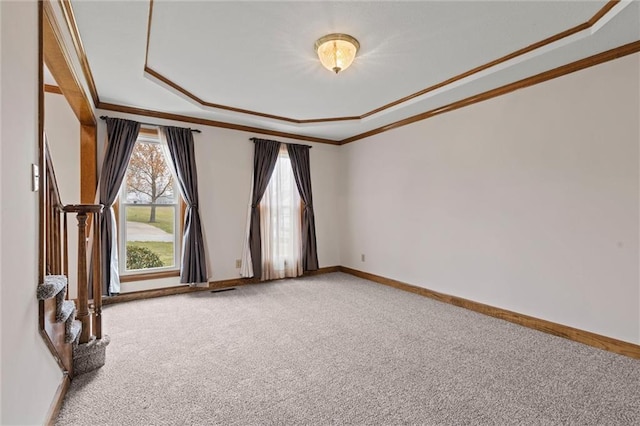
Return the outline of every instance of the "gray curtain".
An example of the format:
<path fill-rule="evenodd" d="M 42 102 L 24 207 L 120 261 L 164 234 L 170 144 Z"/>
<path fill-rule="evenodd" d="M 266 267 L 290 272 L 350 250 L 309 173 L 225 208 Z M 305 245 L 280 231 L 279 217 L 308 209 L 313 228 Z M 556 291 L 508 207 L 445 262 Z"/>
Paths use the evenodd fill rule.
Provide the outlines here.
<path fill-rule="evenodd" d="M 280 147 L 280 142 L 253 138 L 254 144 L 254 165 L 253 188 L 251 208 L 251 221 L 250 226 L 249 241 L 254 277 L 262 277 L 262 267 L 260 227 L 260 219 L 259 204 L 265 192 L 276 165 L 278 154 Z"/>
<path fill-rule="evenodd" d="M 191 130 L 187 128 L 169 127 L 164 127 L 168 148 L 176 171 L 177 179 L 183 196 L 187 205 L 185 215 L 181 267 L 181 275 L 180 282 L 191 284 L 208 282 L 208 278 L 205 249 L 205 243 L 203 235 L 198 203 L 198 186 L 194 147 L 194 142 Z"/>
<path fill-rule="evenodd" d="M 303 270 L 306 271 L 318 270 L 318 264 L 316 235 L 310 172 L 309 150 L 310 146 L 288 144 L 287 148 L 291 163 L 297 187 L 303 204 L 301 237 L 303 257 L 302 260 Z"/>
<path fill-rule="evenodd" d="M 103 293 L 108 295 L 120 293 L 120 286 L 116 259 L 117 247 L 112 243 L 116 240 L 115 217 L 112 207 L 120 189 L 140 128 L 140 123 L 129 120 L 114 118 L 106 118 L 108 142 L 101 171 L 99 190 L 99 203 L 105 205 L 105 210 L 101 217 L 100 223 L 103 279 Z"/>

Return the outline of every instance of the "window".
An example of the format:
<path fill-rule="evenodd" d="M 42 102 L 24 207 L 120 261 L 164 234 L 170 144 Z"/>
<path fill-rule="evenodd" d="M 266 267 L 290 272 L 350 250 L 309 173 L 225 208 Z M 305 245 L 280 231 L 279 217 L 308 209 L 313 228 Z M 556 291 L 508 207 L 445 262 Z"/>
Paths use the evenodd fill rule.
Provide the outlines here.
<path fill-rule="evenodd" d="M 119 260 L 120 274 L 124 276 L 139 273 L 159 272 L 179 269 L 179 250 L 180 208 L 180 198 L 171 169 L 157 136 L 151 136 L 147 133 L 141 133 L 133 150 L 120 193 L 119 210 Z"/>
<path fill-rule="evenodd" d="M 286 145 L 282 143 L 276 166 L 260 204 L 263 279 L 275 279 L 302 275 L 301 222 L 301 202 L 292 169 Z"/>

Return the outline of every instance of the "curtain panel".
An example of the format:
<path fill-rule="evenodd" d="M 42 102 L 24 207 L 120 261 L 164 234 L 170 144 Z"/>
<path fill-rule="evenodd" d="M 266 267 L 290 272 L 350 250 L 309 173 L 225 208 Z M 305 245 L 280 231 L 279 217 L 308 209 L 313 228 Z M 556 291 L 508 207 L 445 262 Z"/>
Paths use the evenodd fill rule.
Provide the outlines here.
<path fill-rule="evenodd" d="M 189 284 L 208 283 L 208 279 L 205 242 L 203 234 L 198 202 L 199 202 L 196 164 L 195 160 L 194 142 L 191 130 L 186 128 L 168 127 L 162 126 L 159 130 L 161 137 L 166 144 L 174 167 L 179 188 L 187 206 L 185 213 L 181 263 L 181 275 L 180 282 Z"/>
<path fill-rule="evenodd" d="M 98 187 L 99 191 L 99 203 L 104 205 L 106 210 L 101 216 L 100 224 L 103 273 L 103 293 L 108 295 L 120 293 L 120 287 L 118 259 L 117 234 L 115 215 L 113 207 L 127 169 L 128 164 L 137 139 L 140 128 L 140 123 L 134 121 L 116 118 L 106 118 L 108 141 L 104 158 Z"/>
<path fill-rule="evenodd" d="M 249 245 L 254 276 L 262 277 L 262 261 L 261 230 L 259 204 L 264 194 L 276 164 L 280 147 L 280 142 L 273 141 L 254 138 L 254 166 L 253 185 L 251 207 L 251 219 L 249 235 Z"/>
<path fill-rule="evenodd" d="M 309 151 L 310 147 L 302 145 L 288 144 L 287 147 L 297 187 L 303 204 L 301 238 L 302 244 L 302 265 L 304 271 L 312 271 L 318 269 L 317 245 L 316 239 L 315 218 L 313 207 L 313 201 L 311 184 Z"/>
<path fill-rule="evenodd" d="M 278 161 L 259 205 L 261 226 L 262 264 L 262 280 L 270 280 L 303 275 L 301 235 L 301 210 L 302 204 L 296 184 L 286 144 L 281 144 Z"/>

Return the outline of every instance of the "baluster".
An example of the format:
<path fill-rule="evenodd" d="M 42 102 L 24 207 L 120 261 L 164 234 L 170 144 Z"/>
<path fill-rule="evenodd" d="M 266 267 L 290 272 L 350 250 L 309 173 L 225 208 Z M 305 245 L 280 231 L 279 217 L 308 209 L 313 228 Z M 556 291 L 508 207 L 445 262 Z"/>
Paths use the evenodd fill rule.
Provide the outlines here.
<path fill-rule="evenodd" d="M 61 272 L 60 264 L 61 265 L 60 253 L 61 249 L 60 232 L 60 216 L 56 206 L 54 206 L 53 211 L 53 269 L 53 273 L 58 276 Z"/>
<path fill-rule="evenodd" d="M 53 246 L 52 228 L 53 208 L 51 198 L 51 189 L 47 187 L 46 202 L 46 212 L 45 210 L 46 218 L 45 230 L 46 238 L 45 254 L 46 262 L 46 269 L 45 274 L 49 274 L 53 273 L 51 264 L 52 260 L 52 244 Z"/>
<path fill-rule="evenodd" d="M 93 248 L 93 287 L 94 309 L 94 332 L 97 340 L 102 338 L 102 326 L 101 322 L 102 308 L 102 284 L 101 261 L 100 226 L 100 213 L 96 212 L 93 216 L 93 227 L 94 231 Z"/>
<path fill-rule="evenodd" d="M 63 256 L 64 262 L 63 273 L 67 278 L 67 289 L 65 297 L 68 301 L 70 297 L 69 292 L 69 264 L 68 241 L 68 226 L 67 213 L 63 211 L 63 252 L 64 250 Z"/>

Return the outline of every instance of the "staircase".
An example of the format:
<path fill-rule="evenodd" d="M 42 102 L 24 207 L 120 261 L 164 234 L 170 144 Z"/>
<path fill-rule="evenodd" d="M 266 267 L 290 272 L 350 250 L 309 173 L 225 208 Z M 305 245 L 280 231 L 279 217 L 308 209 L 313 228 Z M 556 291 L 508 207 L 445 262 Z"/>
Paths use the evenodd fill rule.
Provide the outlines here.
<path fill-rule="evenodd" d="M 37 293 L 38 300 L 43 301 L 55 298 L 55 323 L 64 323 L 65 330 L 64 337 L 64 343 L 77 343 L 82 327 L 81 322 L 76 319 L 76 310 L 75 303 L 69 300 L 65 300 L 67 285 L 67 277 L 63 275 L 48 275 L 44 277 L 44 282 L 38 286 Z"/>
<path fill-rule="evenodd" d="M 102 290 L 100 244 L 99 226 L 92 226 L 92 232 L 87 232 L 88 225 L 98 225 L 103 205 L 63 205 L 60 201 L 58 186 L 46 141 L 43 156 L 45 172 L 41 178 L 40 217 L 40 282 L 36 292 L 39 303 L 39 317 L 40 333 L 63 372 L 72 377 L 94 370 L 104 365 L 106 357 L 106 348 L 109 343 L 109 336 L 102 336 L 101 314 L 102 308 L 101 294 Z M 69 301 L 69 265 L 67 214 L 75 214 L 78 228 L 77 279 L 77 298 Z M 90 300 L 89 279 L 92 278 L 92 289 L 93 296 Z"/>

